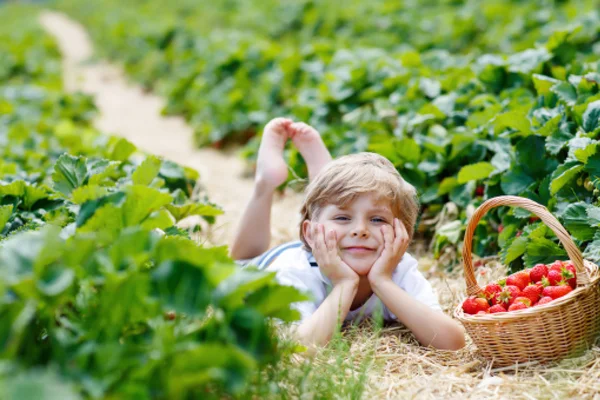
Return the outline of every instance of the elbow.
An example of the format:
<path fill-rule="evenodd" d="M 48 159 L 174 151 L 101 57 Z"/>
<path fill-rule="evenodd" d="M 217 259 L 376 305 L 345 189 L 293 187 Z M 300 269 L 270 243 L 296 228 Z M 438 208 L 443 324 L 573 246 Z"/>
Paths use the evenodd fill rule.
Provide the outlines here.
<path fill-rule="evenodd" d="M 454 324 L 449 330 L 448 334 L 445 340 L 440 349 L 456 351 L 461 349 L 465 347 L 466 343 L 464 330 L 458 324 Z"/>
<path fill-rule="evenodd" d="M 466 345 L 464 334 L 461 332 L 451 336 L 446 344 L 445 349 L 448 350 L 457 351 L 465 347 L 465 343 Z"/>

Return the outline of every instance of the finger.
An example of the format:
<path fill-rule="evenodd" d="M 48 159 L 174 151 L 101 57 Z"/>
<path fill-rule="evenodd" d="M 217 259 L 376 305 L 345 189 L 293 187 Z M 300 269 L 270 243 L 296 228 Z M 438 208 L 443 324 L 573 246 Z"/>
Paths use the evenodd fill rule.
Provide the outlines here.
<path fill-rule="evenodd" d="M 330 230 L 327 234 L 327 241 L 326 246 L 327 244 L 327 250 L 330 252 L 334 250 L 336 245 L 335 238 L 335 232 L 334 230 Z"/>
<path fill-rule="evenodd" d="M 389 225 L 385 225 L 381 227 L 384 241 L 384 251 L 391 250 L 393 243 L 393 233 L 391 228 Z"/>
<path fill-rule="evenodd" d="M 395 251 L 400 251 L 408 246 L 409 238 L 408 232 L 407 232 L 406 228 L 400 219 L 396 219 L 395 224 L 396 235 L 395 244 Z"/>
<path fill-rule="evenodd" d="M 318 228 L 318 224 L 316 223 L 311 223 L 311 227 L 313 242 L 313 250 L 318 250 L 319 248 Z"/>

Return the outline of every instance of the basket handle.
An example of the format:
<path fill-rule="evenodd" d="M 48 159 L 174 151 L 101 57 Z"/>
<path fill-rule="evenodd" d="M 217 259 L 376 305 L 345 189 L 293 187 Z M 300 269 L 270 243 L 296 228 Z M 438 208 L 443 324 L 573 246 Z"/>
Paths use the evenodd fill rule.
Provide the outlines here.
<path fill-rule="evenodd" d="M 590 284 L 590 279 L 589 274 L 584 265 L 582 255 L 580 251 L 573 241 L 568 233 L 556 218 L 548 211 L 546 207 L 526 198 L 515 196 L 499 196 L 487 200 L 478 207 L 470 219 L 467 226 L 464 239 L 463 254 L 465 277 L 467 285 L 467 294 L 470 296 L 483 292 L 477 283 L 473 269 L 472 256 L 472 244 L 474 231 L 478 223 L 485 213 L 493 208 L 504 205 L 521 207 L 531 212 L 539 217 L 556 235 L 566 250 L 577 271 L 577 284 L 580 285 Z"/>

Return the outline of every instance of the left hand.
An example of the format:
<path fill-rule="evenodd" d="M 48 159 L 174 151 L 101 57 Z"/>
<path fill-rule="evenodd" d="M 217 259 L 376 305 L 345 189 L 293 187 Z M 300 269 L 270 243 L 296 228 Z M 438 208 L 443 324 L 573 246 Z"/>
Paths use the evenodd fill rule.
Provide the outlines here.
<path fill-rule="evenodd" d="M 384 243 L 384 247 L 379 257 L 373 265 L 368 274 L 368 279 L 371 284 L 380 282 L 382 280 L 391 279 L 394 271 L 407 249 L 409 244 L 409 238 L 408 233 L 404 225 L 398 218 L 394 218 L 393 225 L 385 225 L 381 227 Z"/>

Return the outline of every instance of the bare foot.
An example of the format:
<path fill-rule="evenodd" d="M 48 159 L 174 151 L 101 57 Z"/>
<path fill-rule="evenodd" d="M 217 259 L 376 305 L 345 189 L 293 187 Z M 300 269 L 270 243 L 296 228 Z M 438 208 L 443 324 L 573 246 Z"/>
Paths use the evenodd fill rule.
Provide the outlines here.
<path fill-rule="evenodd" d="M 332 157 L 324 144 L 319 133 L 312 127 L 305 123 L 299 122 L 297 123 L 292 123 L 289 128 L 290 135 L 294 144 L 304 159 L 307 165 L 309 176 L 309 180 L 313 180 L 325 165 L 332 160 Z"/>
<path fill-rule="evenodd" d="M 267 123 L 264 129 L 258 153 L 256 175 L 255 181 L 273 190 L 286 181 L 288 174 L 288 169 L 283 156 L 285 144 L 289 137 L 289 127 L 294 121 L 284 118 L 276 118 Z"/>

